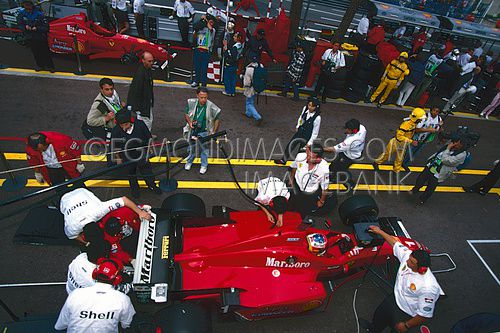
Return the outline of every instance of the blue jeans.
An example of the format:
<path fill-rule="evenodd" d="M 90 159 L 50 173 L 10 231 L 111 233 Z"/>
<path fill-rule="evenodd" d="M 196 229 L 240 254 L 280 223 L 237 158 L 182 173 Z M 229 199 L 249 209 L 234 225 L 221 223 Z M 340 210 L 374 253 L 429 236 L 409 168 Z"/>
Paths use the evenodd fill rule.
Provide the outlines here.
<path fill-rule="evenodd" d="M 417 146 L 409 145 L 408 151 L 406 152 L 404 160 L 402 165 L 405 167 L 407 167 L 411 160 L 413 162 L 416 156 L 426 144 L 425 142 L 419 142 Z"/>
<path fill-rule="evenodd" d="M 201 166 L 204 167 L 208 167 L 209 142 L 206 142 L 202 144 L 195 140 L 190 140 L 189 143 L 190 144 L 188 150 L 189 154 L 187 158 L 187 162 L 188 164 L 192 164 L 195 157 L 197 151 L 197 147 L 200 147 L 201 153 Z M 198 134 L 200 137 L 204 137 L 208 136 L 208 132 L 202 132 Z"/>
<path fill-rule="evenodd" d="M 255 107 L 254 104 L 256 94 L 251 97 L 247 97 L 246 100 L 246 113 L 245 111 L 246 116 L 253 118 L 256 120 L 260 120 L 262 117 L 258 112 Z"/>
<path fill-rule="evenodd" d="M 224 68 L 224 80 L 225 92 L 229 94 L 235 94 L 236 86 L 236 76 L 237 66 L 228 66 Z"/>
<path fill-rule="evenodd" d="M 291 77 L 286 73 L 285 74 L 284 81 L 283 94 L 287 94 L 289 90 L 290 86 L 292 86 L 293 92 L 294 94 L 294 98 L 297 99 L 299 98 L 299 82 L 293 82 Z"/>
<path fill-rule="evenodd" d="M 196 48 L 195 47 L 194 53 L 194 57 L 193 59 L 194 63 L 195 77 L 194 81 L 198 83 L 201 83 L 201 85 L 206 86 L 207 80 L 207 71 L 210 55 L 211 54 L 207 51 L 201 51 Z"/>

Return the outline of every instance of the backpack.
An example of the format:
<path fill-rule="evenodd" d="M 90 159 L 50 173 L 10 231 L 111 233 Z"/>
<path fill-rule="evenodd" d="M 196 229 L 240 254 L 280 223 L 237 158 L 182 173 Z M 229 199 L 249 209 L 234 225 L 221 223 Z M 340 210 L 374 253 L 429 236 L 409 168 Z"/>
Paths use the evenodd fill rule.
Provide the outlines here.
<path fill-rule="evenodd" d="M 253 78 L 252 81 L 252 85 L 256 93 L 258 94 L 262 92 L 266 89 L 267 85 L 267 81 L 268 73 L 266 68 L 260 65 L 252 68 L 254 68 Z"/>

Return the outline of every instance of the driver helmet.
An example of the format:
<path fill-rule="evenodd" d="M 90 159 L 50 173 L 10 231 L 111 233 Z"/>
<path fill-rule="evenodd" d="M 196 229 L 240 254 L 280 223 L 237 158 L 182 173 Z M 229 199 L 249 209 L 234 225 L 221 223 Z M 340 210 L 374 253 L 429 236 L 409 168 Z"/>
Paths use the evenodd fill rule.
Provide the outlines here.
<path fill-rule="evenodd" d="M 426 115 L 425 111 L 421 108 L 414 108 L 410 115 L 410 119 L 414 122 L 417 122 L 418 120 L 422 120 L 426 119 Z"/>
<path fill-rule="evenodd" d="M 319 255 L 323 254 L 326 250 L 327 242 L 327 237 L 322 234 L 318 233 L 315 233 L 307 235 L 308 248 L 310 252 Z"/>

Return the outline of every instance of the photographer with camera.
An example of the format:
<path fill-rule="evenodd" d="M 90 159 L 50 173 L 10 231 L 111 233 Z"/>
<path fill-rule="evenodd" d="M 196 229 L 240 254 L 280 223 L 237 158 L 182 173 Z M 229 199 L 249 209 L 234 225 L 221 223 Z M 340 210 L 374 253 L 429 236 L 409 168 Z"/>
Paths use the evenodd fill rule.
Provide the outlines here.
<path fill-rule="evenodd" d="M 475 134 L 465 131 L 458 131 L 452 135 L 451 141 L 428 159 L 426 166 L 422 172 L 419 175 L 414 186 L 411 191 L 413 194 L 417 194 L 424 185 L 427 185 L 426 190 L 419 197 L 419 203 L 424 204 L 434 192 L 438 184 L 443 182 L 447 179 L 465 163 L 468 156 L 467 148 L 468 149 L 472 147 L 477 139 L 472 139 Z"/>
<path fill-rule="evenodd" d="M 313 96 L 316 97 L 322 92 L 321 102 L 324 103 L 326 102 L 326 98 L 327 90 L 329 86 L 331 81 L 335 80 L 335 76 L 338 70 L 345 67 L 346 65 L 344 56 L 340 50 L 341 45 L 339 41 L 334 41 L 332 49 L 327 49 L 324 53 L 321 59 L 321 70 L 320 74 Z"/>
<path fill-rule="evenodd" d="M 189 171 L 191 167 L 196 154 L 196 148 L 199 138 L 213 134 L 218 131 L 220 124 L 219 118 L 221 109 L 212 102 L 208 100 L 208 91 L 206 87 L 197 87 L 197 98 L 188 99 L 185 114 L 185 119 L 187 123 L 182 131 L 185 138 L 190 144 L 188 150 L 189 154 L 186 161 L 185 170 Z M 208 143 L 200 143 L 201 153 L 201 163 L 200 174 L 205 174 L 208 166 L 208 154 L 209 152 Z"/>

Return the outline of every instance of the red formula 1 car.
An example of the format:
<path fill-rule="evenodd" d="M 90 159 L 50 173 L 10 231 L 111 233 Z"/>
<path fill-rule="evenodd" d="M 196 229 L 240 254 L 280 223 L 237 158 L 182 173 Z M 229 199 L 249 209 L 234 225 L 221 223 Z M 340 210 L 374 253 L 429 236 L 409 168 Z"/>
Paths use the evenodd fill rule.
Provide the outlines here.
<path fill-rule="evenodd" d="M 328 220 L 318 217 L 302 219 L 299 214 L 287 212 L 284 217 L 284 227 L 272 227 L 262 211 L 236 211 L 223 207 L 213 209 L 212 218 L 205 217 L 205 205 L 200 198 L 190 194 L 182 193 L 166 198 L 161 209 L 154 209 L 155 222 L 142 221 L 134 277 L 134 289 L 139 302 L 164 302 L 167 306 L 155 313 L 156 323 L 164 332 L 211 332 L 210 317 L 206 304 L 223 313 L 231 313 L 244 320 L 255 320 L 288 316 L 322 310 L 326 308 L 336 288 L 345 280 L 361 276 L 371 267 L 382 266 L 393 260 L 392 248 L 381 239 L 374 238 L 366 232 L 369 225 L 378 225 L 387 232 L 398 237 L 411 249 L 421 248 L 420 244 L 411 240 L 398 218 L 378 217 L 378 209 L 374 200 L 368 195 L 353 196 L 342 203 L 339 209 L 339 215 L 351 232 L 343 233 L 332 231 Z"/>
<path fill-rule="evenodd" d="M 135 61 L 146 51 L 151 53 L 157 62 L 164 62 L 173 58 L 162 45 L 155 44 L 140 38 L 116 33 L 109 31 L 89 20 L 85 14 L 82 13 L 58 19 L 50 22 L 50 30 L 48 38 L 49 46 L 52 52 L 63 54 L 71 54 L 75 53 L 75 46 L 74 36 L 76 35 L 78 49 L 79 53 L 86 56 L 90 59 L 111 58 L 120 59 L 124 62 Z"/>

